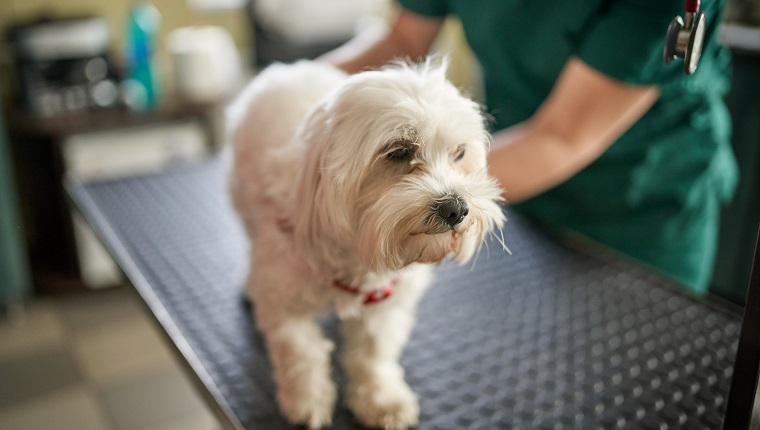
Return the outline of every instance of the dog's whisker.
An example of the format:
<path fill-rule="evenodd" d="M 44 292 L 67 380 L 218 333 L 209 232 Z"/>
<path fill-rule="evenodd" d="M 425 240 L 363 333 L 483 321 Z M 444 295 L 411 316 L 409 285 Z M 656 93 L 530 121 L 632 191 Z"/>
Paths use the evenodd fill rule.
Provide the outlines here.
<path fill-rule="evenodd" d="M 502 249 L 508 253 L 509 255 L 513 255 L 511 250 L 510 250 L 506 244 L 503 233 L 503 229 L 499 228 L 498 230 L 499 236 L 497 236 L 495 230 L 491 233 L 497 241 L 502 247 Z"/>
<path fill-rule="evenodd" d="M 479 258 L 482 247 L 482 243 L 481 246 L 478 246 L 472 259 L 472 263 L 470 269 L 471 272 L 475 270 L 477 263 L 478 258 Z"/>

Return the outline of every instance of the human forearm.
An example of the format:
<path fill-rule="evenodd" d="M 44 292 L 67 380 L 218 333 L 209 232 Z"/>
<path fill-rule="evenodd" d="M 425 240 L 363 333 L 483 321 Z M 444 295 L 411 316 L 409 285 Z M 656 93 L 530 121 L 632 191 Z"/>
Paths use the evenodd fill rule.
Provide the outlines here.
<path fill-rule="evenodd" d="M 509 203 L 517 203 L 542 193 L 563 182 L 592 162 L 603 152 L 606 146 L 602 145 L 579 145 L 575 147 L 563 137 L 526 122 L 495 135 L 489 157 L 489 172 L 498 179 L 505 190 L 505 196 Z"/>
<path fill-rule="evenodd" d="M 318 60 L 329 63 L 349 73 L 355 73 L 365 69 L 370 69 L 379 67 L 387 63 L 396 58 L 408 56 L 388 31 L 372 31 L 360 35 L 338 48 L 318 58 Z"/>
<path fill-rule="evenodd" d="M 441 25 L 441 20 L 425 17 L 401 10 L 390 28 L 361 34 L 344 45 L 321 56 L 318 60 L 332 64 L 351 74 L 365 69 L 379 67 L 397 58 L 409 58 L 416 61 L 426 55 Z"/>
<path fill-rule="evenodd" d="M 489 159 L 491 173 L 500 180 L 506 191 L 505 197 L 513 203 L 535 196 L 561 183 L 593 162 L 639 119 L 659 98 L 659 90 L 652 86 L 630 86 L 607 77 L 589 67 L 574 57 L 567 64 L 550 95 L 533 116 L 529 120 L 496 134 Z"/>

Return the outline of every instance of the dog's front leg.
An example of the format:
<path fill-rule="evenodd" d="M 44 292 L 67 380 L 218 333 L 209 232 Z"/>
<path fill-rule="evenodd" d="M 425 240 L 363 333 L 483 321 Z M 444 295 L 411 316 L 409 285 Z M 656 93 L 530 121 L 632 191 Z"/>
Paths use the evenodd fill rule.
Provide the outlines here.
<path fill-rule="evenodd" d="M 275 307 L 268 307 L 257 304 L 256 314 L 258 323 L 266 338 L 269 354 L 274 370 L 274 375 L 277 388 L 277 398 L 281 411 L 291 423 L 307 425 L 310 429 L 318 429 L 331 425 L 337 391 L 331 377 L 330 354 L 334 347 L 333 343 L 325 338 L 318 324 L 311 317 L 288 314 Z"/>
<path fill-rule="evenodd" d="M 394 306 L 391 302 L 371 305 L 361 316 L 345 319 L 342 326 L 345 343 L 343 354 L 343 364 L 347 379 L 346 401 L 348 406 L 358 419 L 366 426 L 388 429 L 406 429 L 418 424 L 419 406 L 417 398 L 404 380 L 404 369 L 397 363 L 402 350 L 407 341 L 414 322 L 414 307 Z"/>

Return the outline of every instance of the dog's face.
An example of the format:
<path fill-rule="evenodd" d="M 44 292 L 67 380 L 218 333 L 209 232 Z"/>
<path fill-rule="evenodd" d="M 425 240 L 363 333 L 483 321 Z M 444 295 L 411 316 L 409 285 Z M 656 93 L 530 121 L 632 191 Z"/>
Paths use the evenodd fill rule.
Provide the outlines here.
<path fill-rule="evenodd" d="M 340 88 L 307 119 L 301 133 L 308 147 L 299 180 L 294 220 L 296 238 L 300 245 L 323 258 L 343 258 L 346 251 L 354 254 L 373 271 L 396 270 L 414 262 L 438 262 L 451 255 L 461 263 L 471 258 L 487 234 L 503 224 L 504 218 L 500 205 L 502 189 L 486 172 L 486 159 L 489 137 L 478 105 L 460 94 L 445 78 L 444 69 L 424 66 L 401 66 L 358 74 L 348 78 Z"/>

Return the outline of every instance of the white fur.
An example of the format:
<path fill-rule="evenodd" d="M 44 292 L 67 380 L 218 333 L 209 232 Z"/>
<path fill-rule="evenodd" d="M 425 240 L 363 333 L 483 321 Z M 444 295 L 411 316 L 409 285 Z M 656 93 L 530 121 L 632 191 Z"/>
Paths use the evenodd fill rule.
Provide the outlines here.
<path fill-rule="evenodd" d="M 406 383 L 398 359 L 413 327 L 416 304 L 431 280 L 431 265 L 451 256 L 462 264 L 471 258 L 486 236 L 502 225 L 501 190 L 485 169 L 489 139 L 479 107 L 459 93 L 445 78 L 444 67 L 402 64 L 349 76 L 325 64 L 301 62 L 291 65 L 273 64 L 252 81 L 228 110 L 228 134 L 232 150 L 231 187 L 233 202 L 252 241 L 251 268 L 245 291 L 255 304 L 256 323 L 265 335 L 273 367 L 280 409 L 289 420 L 315 429 L 330 425 L 336 396 L 329 360 L 333 344 L 322 335 L 314 316 L 332 309 L 342 319 L 345 348 L 341 358 L 347 378 L 347 405 L 364 425 L 401 430 L 416 425 L 420 409 L 415 395 Z M 450 196 L 458 196 L 469 206 L 469 214 L 453 228 L 434 215 L 436 206 Z M 363 304 L 363 297 L 334 287 L 334 279 L 370 292 L 395 279 L 400 280 L 391 297 L 379 303 Z M 392 160 L 389 154 L 401 146 L 415 151 L 413 158 Z"/>

